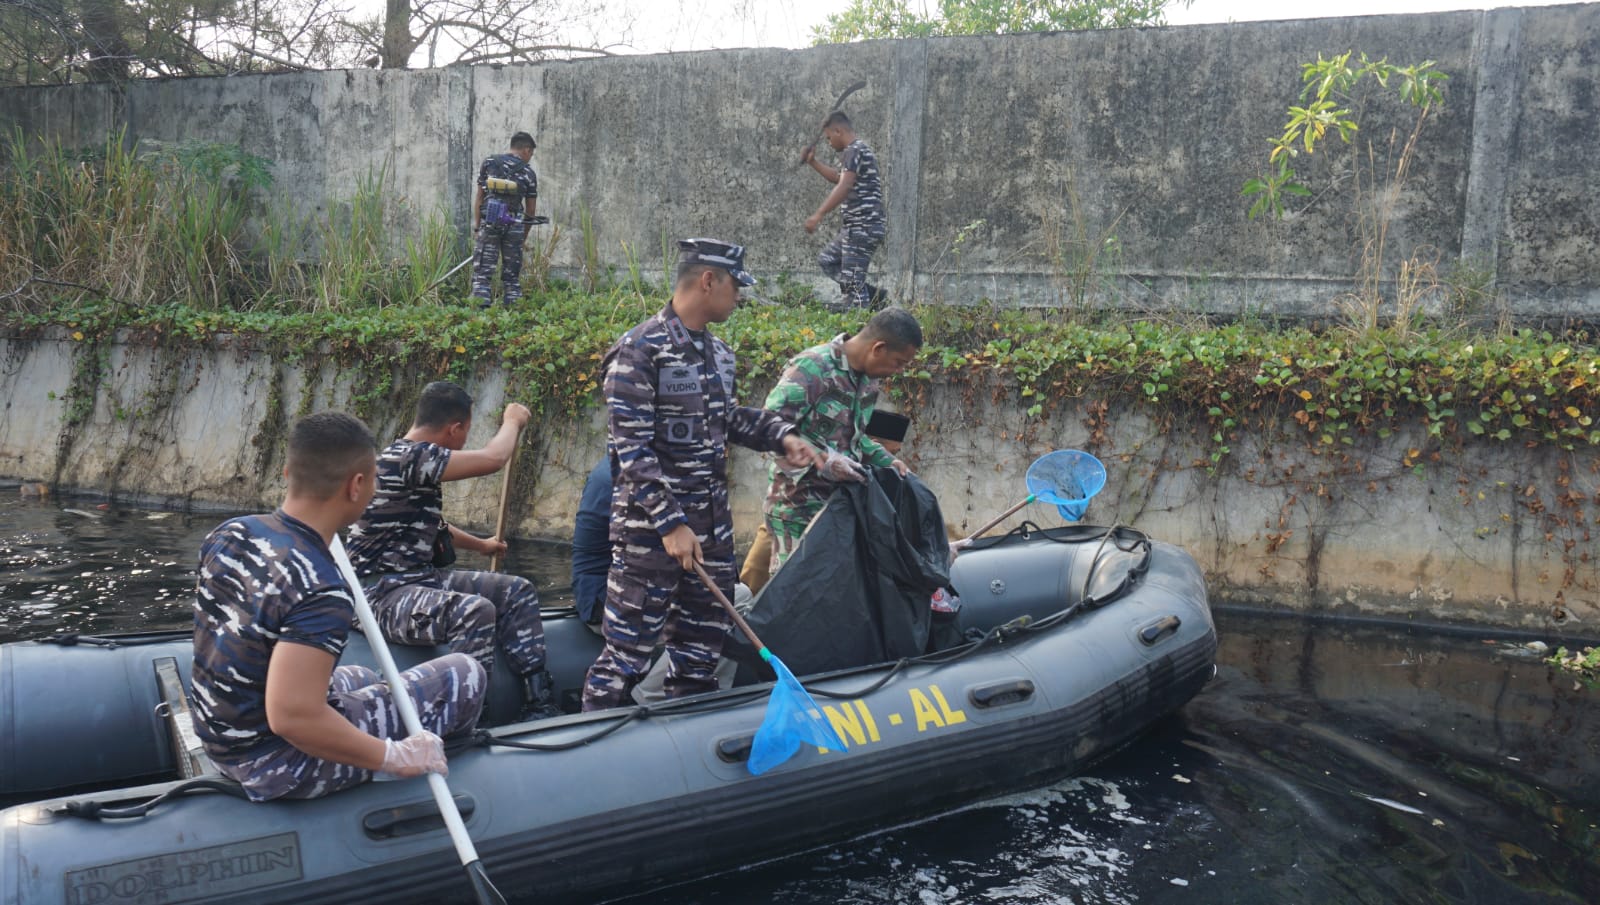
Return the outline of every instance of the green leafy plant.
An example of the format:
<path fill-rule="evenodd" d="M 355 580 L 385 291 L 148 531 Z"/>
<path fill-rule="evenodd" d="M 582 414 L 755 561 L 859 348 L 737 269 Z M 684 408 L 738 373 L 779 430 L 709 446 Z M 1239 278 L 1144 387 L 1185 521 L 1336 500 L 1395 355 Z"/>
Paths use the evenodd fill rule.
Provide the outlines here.
<path fill-rule="evenodd" d="M 1290 105 L 1283 132 L 1271 142 L 1267 172 L 1245 181 L 1241 193 L 1254 199 L 1248 214 L 1253 219 L 1267 212 L 1280 219 L 1286 214 L 1286 195 L 1309 197 L 1312 189 L 1297 181 L 1298 175 L 1290 163 L 1303 150 L 1308 155 L 1314 154 L 1317 144 L 1332 132 L 1348 145 L 1360 129 L 1351 107 L 1357 87 L 1364 82 L 1374 82 L 1383 90 L 1392 87 L 1397 96 L 1418 111 L 1405 148 L 1414 150 L 1415 141 L 1430 111 L 1443 101 L 1443 83 L 1449 76 L 1437 70 L 1435 61 L 1427 60 L 1406 67 L 1389 64 L 1386 58 L 1372 61 L 1363 52 L 1352 62 L 1355 52 L 1351 51 L 1326 59 L 1319 53 L 1316 62 L 1302 64 L 1300 105 Z M 1401 181 L 1412 157 L 1405 155 L 1397 168 L 1396 181 Z"/>
<path fill-rule="evenodd" d="M 406 199 L 395 199 L 387 166 L 360 179 L 351 198 L 330 200 L 327 216 L 305 219 L 267 195 L 272 183 L 270 162 L 233 146 L 211 144 L 145 145 L 130 149 L 120 132 L 96 149 L 70 149 L 57 145 L 32 145 L 15 131 L 0 166 L 0 298 L 16 311 L 47 307 L 66 295 L 81 300 L 95 298 L 134 308 L 178 302 L 200 308 L 339 308 L 439 302 L 447 289 L 430 285 L 452 262 L 456 236 L 440 210 L 420 214 Z M 420 222 L 404 241 L 393 241 L 395 219 Z"/>
<path fill-rule="evenodd" d="M 1251 219 L 1267 214 L 1282 220 L 1292 198 L 1314 198 L 1311 188 L 1303 183 L 1292 162 L 1302 152 L 1312 156 L 1322 141 L 1336 135 L 1344 145 L 1352 144 L 1359 132 L 1364 103 L 1372 99 L 1366 88 L 1375 85 L 1378 95 L 1391 94 L 1415 111 L 1408 133 L 1393 132 L 1382 161 L 1375 143 L 1370 141 L 1352 157 L 1348 174 L 1349 184 L 1337 193 L 1350 199 L 1355 209 L 1360 245 L 1360 265 L 1352 304 L 1346 306 L 1353 324 L 1362 332 L 1377 328 L 1384 302 L 1382 288 L 1386 276 L 1387 244 L 1396 205 L 1416 157 L 1419 138 L 1431 113 L 1443 103 L 1443 83 L 1449 78 L 1430 60 L 1403 66 L 1350 51 L 1302 65 L 1300 103 L 1288 107 L 1285 127 L 1272 142 L 1266 171 L 1245 181 L 1240 192 L 1252 201 L 1248 214 Z M 1437 264 L 1416 253 L 1401 264 L 1397 276 L 1395 323 L 1404 329 L 1423 302 L 1438 294 Z"/>
<path fill-rule="evenodd" d="M 940 0 L 930 14 L 925 3 L 914 4 L 903 0 L 855 0 L 843 11 L 829 15 L 824 23 L 813 30 L 813 43 L 820 44 L 876 39 L 1036 32 L 1159 25 L 1164 23 L 1164 11 L 1173 0 L 1011 0 Z"/>
<path fill-rule="evenodd" d="M 1589 687 L 1600 687 L 1600 648 L 1586 647 L 1579 651 L 1570 651 L 1564 646 L 1556 649 L 1553 655 L 1545 659 L 1546 663 L 1562 671 L 1579 677 Z"/>

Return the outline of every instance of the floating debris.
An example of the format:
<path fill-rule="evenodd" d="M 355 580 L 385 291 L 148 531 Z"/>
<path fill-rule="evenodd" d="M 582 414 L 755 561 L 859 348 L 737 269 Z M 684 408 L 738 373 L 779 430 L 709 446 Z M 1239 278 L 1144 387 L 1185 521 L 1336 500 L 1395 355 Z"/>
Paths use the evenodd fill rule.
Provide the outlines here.
<path fill-rule="evenodd" d="M 1362 796 L 1366 799 L 1373 802 L 1402 812 L 1421 816 L 1425 813 L 1418 809 L 1390 799 L 1368 796 Z"/>
<path fill-rule="evenodd" d="M 63 512 L 94 519 L 99 519 L 103 517 L 101 513 L 72 508 L 65 508 L 61 510 Z"/>

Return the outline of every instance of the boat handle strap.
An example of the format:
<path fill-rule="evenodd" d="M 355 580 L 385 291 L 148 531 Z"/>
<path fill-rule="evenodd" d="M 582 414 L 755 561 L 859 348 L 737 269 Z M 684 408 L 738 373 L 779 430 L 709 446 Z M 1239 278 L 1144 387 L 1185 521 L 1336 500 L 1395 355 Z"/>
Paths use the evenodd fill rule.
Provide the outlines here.
<path fill-rule="evenodd" d="M 1029 679 L 1014 679 L 976 686 L 969 691 L 969 699 L 974 706 L 981 708 L 993 708 L 1022 702 L 1030 699 L 1035 691 L 1035 684 Z"/>
<path fill-rule="evenodd" d="M 716 744 L 717 756 L 723 761 L 729 763 L 739 763 L 746 762 L 751 754 L 754 738 L 753 732 L 739 735 L 725 737 L 718 740 Z"/>
<path fill-rule="evenodd" d="M 378 810 L 365 814 L 362 819 L 363 829 L 368 836 L 375 839 L 389 839 L 446 829 L 437 804 L 432 799 Z M 463 819 L 468 818 L 475 809 L 475 801 L 471 795 L 457 794 L 452 796 Z"/>
<path fill-rule="evenodd" d="M 1181 619 L 1175 615 L 1169 615 L 1143 626 L 1138 630 L 1139 641 L 1146 646 L 1152 646 L 1176 633 L 1181 624 Z"/>

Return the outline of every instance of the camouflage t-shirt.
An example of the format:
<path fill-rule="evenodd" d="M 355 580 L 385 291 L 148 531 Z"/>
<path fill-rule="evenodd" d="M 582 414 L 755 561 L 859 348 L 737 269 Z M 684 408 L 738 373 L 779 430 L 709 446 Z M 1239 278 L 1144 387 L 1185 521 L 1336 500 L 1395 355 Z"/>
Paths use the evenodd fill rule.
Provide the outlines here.
<path fill-rule="evenodd" d="M 387 574 L 426 574 L 433 571 L 434 545 L 441 531 L 447 531 L 442 513 L 442 479 L 452 451 L 436 444 L 399 438 L 378 456 L 375 495 L 360 519 L 349 530 L 348 550 L 358 575 L 364 579 Z"/>
<path fill-rule="evenodd" d="M 514 154 L 505 153 L 488 157 L 481 163 L 476 185 L 487 192 L 487 180 L 490 176 L 512 180 L 518 184 L 518 191 L 513 195 L 494 193 L 518 202 L 518 210 L 522 209 L 520 203 L 523 198 L 537 197 L 537 175 L 529 164 Z"/>
<path fill-rule="evenodd" d="M 876 156 L 863 140 L 857 139 L 840 151 L 840 171 L 854 172 L 857 176 L 843 204 L 843 224 L 847 227 L 863 227 L 883 224 L 885 220 L 880 174 Z"/>
<path fill-rule="evenodd" d="M 339 657 L 355 620 L 352 599 L 323 540 L 314 529 L 279 510 L 271 514 L 237 518 L 224 523 L 208 535 L 201 547 L 194 610 L 194 658 L 192 674 L 195 730 L 212 758 L 233 765 L 289 744 L 268 728 L 265 701 L 267 670 L 275 644 L 286 642 L 311 646 Z"/>

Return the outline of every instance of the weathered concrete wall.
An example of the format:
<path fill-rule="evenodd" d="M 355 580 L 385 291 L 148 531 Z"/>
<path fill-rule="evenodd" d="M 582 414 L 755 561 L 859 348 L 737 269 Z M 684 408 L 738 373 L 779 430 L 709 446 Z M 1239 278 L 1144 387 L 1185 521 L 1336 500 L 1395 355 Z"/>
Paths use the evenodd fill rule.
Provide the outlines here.
<path fill-rule="evenodd" d="M 1405 432 L 1356 450 L 1321 453 L 1292 433 L 1232 440 L 1233 453 L 1213 472 L 1206 469 L 1210 446 L 1181 420 L 1096 409 L 1091 399 L 1061 406 L 1044 420 L 1025 418 L 1013 387 L 936 386 L 915 408 L 916 422 L 905 455 L 940 497 L 948 521 L 970 531 L 1025 494 L 1024 473 L 1035 457 L 1053 448 L 1089 448 L 1108 464 L 1109 483 L 1089 508 L 1091 524 L 1127 523 L 1186 548 L 1203 564 L 1217 598 L 1312 609 L 1412 615 L 1594 633 L 1600 625 L 1600 570 L 1591 533 L 1600 519 L 1600 454 L 1531 451 L 1485 441 L 1428 461 L 1417 475 L 1407 452 L 1430 444 Z M 49 481 L 126 498 L 161 497 L 243 508 L 270 507 L 280 499 L 284 428 L 300 411 L 353 407 L 351 376 L 307 358 L 289 364 L 222 340 L 210 346 L 157 349 L 144 341 L 91 347 L 60 334 L 44 339 L 0 339 L 0 477 Z M 513 511 L 519 536 L 568 537 L 584 476 L 605 449 L 602 415 L 596 410 L 576 421 L 536 425 Z M 760 456 L 737 450 L 731 460 L 736 533 L 747 540 L 758 521 L 765 480 Z M 445 503 L 453 521 L 487 532 L 497 511 L 499 482 L 493 478 L 449 485 Z M 486 370 L 473 379 L 482 413 L 497 411 L 503 403 L 504 375 Z M 394 406 L 369 419 L 381 438 L 403 432 L 402 414 Z M 1046 526 L 1060 523 L 1053 508 L 1037 504 L 1022 515 Z M 486 441 L 495 425 L 486 413 L 473 424 L 472 446 Z"/>
<path fill-rule="evenodd" d="M 1363 251 L 1346 178 L 1287 222 L 1247 221 L 1238 187 L 1263 166 L 1266 146 L 1298 92 L 1300 63 L 1353 48 L 1400 64 L 1432 58 L 1449 76 L 1446 104 L 1431 117 L 1388 235 L 1387 271 L 1413 252 L 1495 278 L 1514 315 L 1600 318 L 1600 145 L 1593 141 L 1600 76 L 1600 3 L 1529 9 L 854 44 L 797 51 L 747 50 L 407 72 L 337 72 L 0 91 L 0 127 L 90 145 L 119 127 L 132 139 L 238 141 L 278 164 L 277 197 L 310 214 L 352 191 L 356 180 L 387 163 L 397 196 L 465 222 L 477 163 L 521 127 L 536 132 L 544 208 L 565 230 L 555 261 L 573 270 L 581 265 L 580 212 L 592 215 L 602 263 L 621 268 L 631 256 L 656 274 L 664 235 L 719 234 L 747 244 L 755 270 L 816 280 L 814 256 L 827 236 L 805 236 L 799 224 L 823 196 L 826 185 L 794 158 L 835 93 L 857 77 L 869 84 L 846 105 L 883 161 L 892 231 L 876 266 L 899 296 L 967 303 L 980 299 L 1322 316 L 1349 287 Z M 1392 166 L 1389 136 L 1407 122 L 1395 104 L 1376 104 L 1361 114 L 1363 139 L 1375 140 L 1380 170 Z M 1299 167 L 1325 189 L 1345 148 L 1331 141 Z"/>

